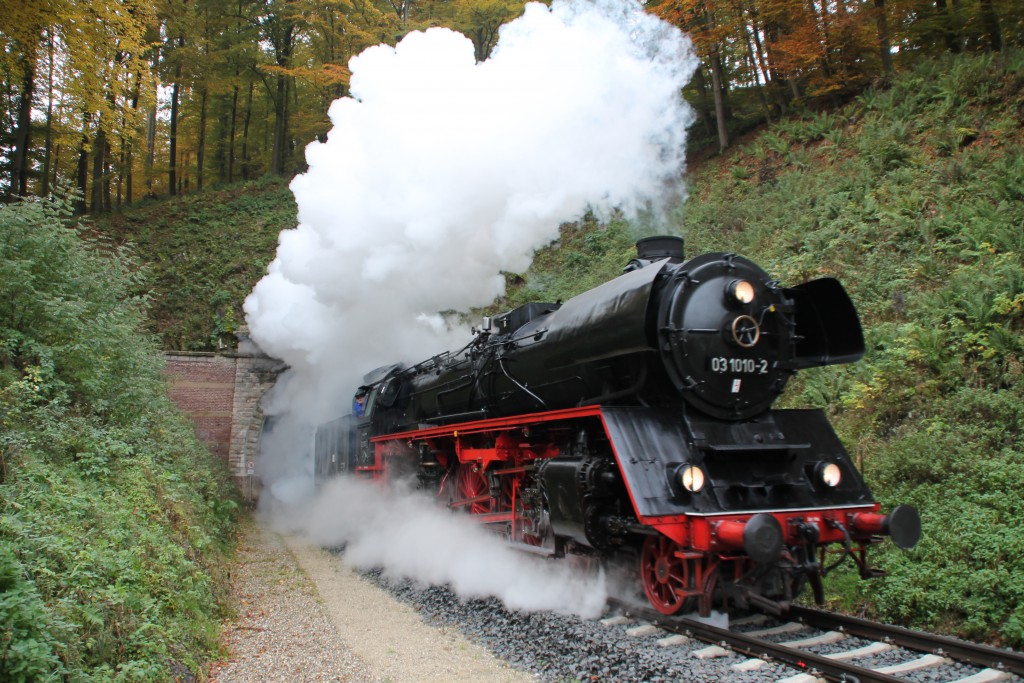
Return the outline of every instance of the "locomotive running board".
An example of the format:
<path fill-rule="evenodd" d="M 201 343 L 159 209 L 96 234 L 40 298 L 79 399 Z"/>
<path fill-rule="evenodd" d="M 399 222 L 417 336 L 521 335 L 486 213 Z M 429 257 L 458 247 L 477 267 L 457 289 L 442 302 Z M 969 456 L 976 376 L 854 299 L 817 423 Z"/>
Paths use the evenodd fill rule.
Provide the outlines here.
<path fill-rule="evenodd" d="M 452 425 L 446 425 L 378 435 L 370 438 L 370 442 L 375 444 L 390 441 L 410 441 L 414 442 L 444 436 L 454 436 L 522 427 L 527 427 L 533 424 L 559 421 L 584 417 L 596 417 L 601 415 L 601 408 L 597 406 L 586 406 L 574 408 L 523 414 L 507 417 L 490 418 Z"/>

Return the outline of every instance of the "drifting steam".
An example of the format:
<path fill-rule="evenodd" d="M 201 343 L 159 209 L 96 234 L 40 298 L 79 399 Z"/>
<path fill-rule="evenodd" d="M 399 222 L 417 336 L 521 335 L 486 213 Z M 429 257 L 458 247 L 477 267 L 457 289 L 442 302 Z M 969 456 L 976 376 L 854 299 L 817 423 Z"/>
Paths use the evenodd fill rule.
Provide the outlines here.
<path fill-rule="evenodd" d="M 384 491 L 371 483 L 350 479 L 337 479 L 328 483 L 310 508 L 288 518 L 278 519 L 279 525 L 298 521 L 298 527 L 314 541 L 327 546 L 345 545 L 345 562 L 361 568 L 383 567 L 386 577 L 439 585 L 448 584 L 460 597 L 496 597 L 510 609 L 530 611 L 543 609 L 594 617 L 601 613 L 607 596 L 605 575 L 583 576 L 566 562 L 548 562 L 513 550 L 465 516 L 453 515 L 424 496 L 400 489 Z"/>
<path fill-rule="evenodd" d="M 299 226 L 281 233 L 276 260 L 244 304 L 251 335 L 263 350 L 291 366 L 263 408 L 278 419 L 273 435 L 261 448 L 260 475 L 278 500 L 298 499 L 309 491 L 311 426 L 349 411 L 349 399 L 363 374 L 380 365 L 420 360 L 468 341 L 468 331 L 454 328 L 437 313 L 488 304 L 504 292 L 502 271 L 523 272 L 536 249 L 557 238 L 559 223 L 579 218 L 586 211 L 656 209 L 666 200 L 681 197 L 686 130 L 694 116 L 680 93 L 697 64 L 690 43 L 678 30 L 644 12 L 637 0 L 555 0 L 551 6 L 529 3 L 522 17 L 504 26 L 492 57 L 476 64 L 470 39 L 443 28 L 409 34 L 395 47 L 376 45 L 351 60 L 351 97 L 335 101 L 330 110 L 333 127 L 325 143 L 313 143 L 305 150 L 310 169 L 291 183 L 299 206 Z"/>

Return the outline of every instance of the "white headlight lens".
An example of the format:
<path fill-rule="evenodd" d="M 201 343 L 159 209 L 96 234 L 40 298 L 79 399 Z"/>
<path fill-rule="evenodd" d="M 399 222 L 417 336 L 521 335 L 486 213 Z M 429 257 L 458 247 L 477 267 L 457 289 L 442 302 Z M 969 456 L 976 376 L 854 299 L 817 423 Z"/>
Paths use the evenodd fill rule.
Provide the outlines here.
<path fill-rule="evenodd" d="M 703 472 L 699 467 L 693 466 L 685 466 L 680 473 L 680 483 L 685 490 L 692 492 L 698 492 L 703 488 L 705 481 L 705 476 Z"/>
<path fill-rule="evenodd" d="M 822 482 L 829 487 L 837 487 L 841 481 L 842 477 L 841 470 L 837 464 L 833 463 L 829 463 L 819 467 L 819 475 Z"/>
<path fill-rule="evenodd" d="M 749 304 L 754 300 L 755 294 L 755 290 L 753 284 L 748 281 L 742 280 L 735 280 L 730 283 L 728 289 L 729 295 L 737 302 L 741 304 Z"/>

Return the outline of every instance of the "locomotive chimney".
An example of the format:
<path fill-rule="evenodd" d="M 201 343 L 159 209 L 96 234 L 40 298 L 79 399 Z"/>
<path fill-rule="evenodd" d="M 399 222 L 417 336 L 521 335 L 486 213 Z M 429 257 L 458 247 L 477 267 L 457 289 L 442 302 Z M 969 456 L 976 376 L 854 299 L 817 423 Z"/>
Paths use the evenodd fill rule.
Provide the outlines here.
<path fill-rule="evenodd" d="M 667 258 L 674 263 L 681 263 L 684 259 L 684 241 L 682 237 L 674 236 L 654 236 L 641 239 L 636 242 L 637 257 L 629 262 L 623 272 L 628 272 L 642 268 L 654 261 Z"/>
<path fill-rule="evenodd" d="M 684 241 L 682 237 L 674 236 L 654 236 L 641 239 L 636 242 L 637 258 L 642 260 L 651 261 L 666 258 L 674 259 L 677 263 L 684 259 Z"/>

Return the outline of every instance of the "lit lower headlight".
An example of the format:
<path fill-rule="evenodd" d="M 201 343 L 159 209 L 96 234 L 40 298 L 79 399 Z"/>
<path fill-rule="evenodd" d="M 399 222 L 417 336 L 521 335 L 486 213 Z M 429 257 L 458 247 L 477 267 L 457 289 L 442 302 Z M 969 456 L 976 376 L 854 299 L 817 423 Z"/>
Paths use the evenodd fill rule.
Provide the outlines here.
<path fill-rule="evenodd" d="M 842 473 L 840 467 L 834 463 L 819 463 L 816 469 L 816 473 L 819 481 L 828 487 L 835 488 L 840 484 L 842 477 Z"/>
<path fill-rule="evenodd" d="M 701 490 L 705 483 L 705 477 L 704 473 L 699 467 L 688 465 L 680 469 L 679 477 L 680 485 L 686 490 L 692 492 L 697 492 Z"/>

